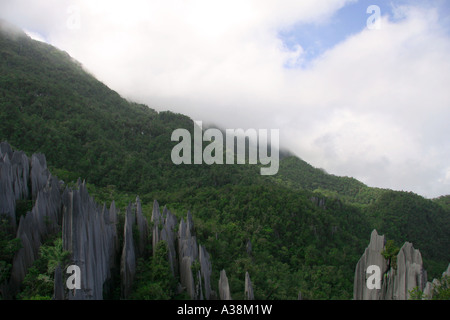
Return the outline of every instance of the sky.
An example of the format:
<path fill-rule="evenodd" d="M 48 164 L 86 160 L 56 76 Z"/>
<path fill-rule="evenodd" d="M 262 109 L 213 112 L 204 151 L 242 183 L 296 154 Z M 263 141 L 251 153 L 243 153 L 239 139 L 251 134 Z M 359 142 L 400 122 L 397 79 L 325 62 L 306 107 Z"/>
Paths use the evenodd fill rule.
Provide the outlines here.
<path fill-rule="evenodd" d="M 419 1 L 415 0 L 271 0 L 130 0 L 126 1 L 86 0 L 0 0 L 0 17 L 19 26 L 35 39 L 46 42 L 66 51 L 100 80 L 127 99 L 142 103 L 159 111 L 167 110 L 188 115 L 194 120 L 230 129 L 279 129 L 281 145 L 312 165 L 335 175 L 353 177 L 370 186 L 414 192 L 429 198 L 450 194 L 450 1 L 446 0 Z"/>

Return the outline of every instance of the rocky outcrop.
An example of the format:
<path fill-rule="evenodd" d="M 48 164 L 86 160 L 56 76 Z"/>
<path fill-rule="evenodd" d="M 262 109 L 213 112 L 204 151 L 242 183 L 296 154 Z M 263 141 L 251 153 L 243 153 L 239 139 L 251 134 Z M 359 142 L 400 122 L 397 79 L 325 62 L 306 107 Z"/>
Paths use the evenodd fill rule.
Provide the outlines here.
<path fill-rule="evenodd" d="M 133 237 L 133 228 L 135 216 L 130 203 L 127 208 L 125 219 L 124 229 L 124 233 L 123 237 L 124 241 L 122 252 L 120 273 L 121 277 L 121 295 L 124 299 L 128 298 L 131 292 L 132 286 L 134 279 L 136 271 L 136 255 L 134 242 Z"/>
<path fill-rule="evenodd" d="M 113 201 L 108 209 L 105 204 L 101 207 L 88 193 L 86 183 L 79 180 L 75 188 L 62 188 L 63 182 L 52 176 L 47 168 L 46 157 L 42 154 L 33 154 L 30 159 L 22 151 L 13 151 L 7 143 L 0 143 L 0 214 L 11 220 L 11 228 L 21 241 L 22 247 L 15 255 L 10 278 L 6 284 L 2 284 L 0 293 L 3 298 L 12 298 L 17 292 L 29 269 L 38 257 L 41 244 L 50 236 L 61 231 L 63 249 L 70 252 L 70 264 L 78 267 L 80 274 L 80 286 L 69 290 L 64 280 L 66 273 L 62 266 L 58 264 L 54 274 L 54 300 L 69 299 L 95 300 L 104 299 L 103 294 L 108 292 L 115 276 L 120 276 L 121 297 L 125 299 L 130 296 L 134 279 L 136 274 L 137 259 L 145 256 L 148 252 L 150 237 L 154 249 L 160 241 L 166 241 L 168 248 L 168 259 L 173 276 L 180 280 L 179 287 L 186 291 L 192 299 L 213 299 L 217 298 L 211 287 L 212 268 L 209 254 L 204 246 L 199 244 L 195 235 L 192 214 L 188 212 L 186 218 L 178 222 L 176 216 L 165 207 L 161 214 L 158 202 L 154 201 L 152 213 L 152 229 L 143 215 L 140 199 L 136 197 L 136 202 L 128 205 L 124 217 L 123 241 L 120 245 L 117 231 L 118 211 Z M 33 202 L 32 210 L 22 215 L 16 229 L 16 201 L 22 200 Z M 227 276 L 221 274 L 222 296 L 230 298 Z M 247 295 L 252 296 L 251 284 L 248 278 Z"/>
<path fill-rule="evenodd" d="M 128 298 L 131 292 L 134 279 L 136 274 L 137 260 L 138 258 L 146 256 L 146 250 L 149 240 L 148 227 L 148 223 L 145 217 L 143 216 L 141 203 L 139 198 L 137 196 L 135 204 L 129 204 L 126 211 L 124 230 L 124 235 L 123 237 L 124 241 L 122 250 L 120 271 L 121 279 L 121 294 L 124 299 Z M 137 235 L 133 234 L 137 231 Z"/>
<path fill-rule="evenodd" d="M 8 285 L 3 287 L 1 295 L 5 298 L 14 296 L 23 280 L 29 268 L 37 258 L 41 244 L 51 235 L 55 234 L 60 230 L 61 218 L 61 193 L 59 187 L 59 180 L 48 172 L 45 157 L 34 154 L 29 160 L 23 151 L 15 151 L 5 142 L 1 142 L 0 147 L 0 215 L 7 216 L 11 225 L 11 232 L 15 233 L 21 244 L 21 248 L 17 251 L 13 259 Z M 16 202 L 22 200 L 31 200 L 32 194 L 28 191 L 32 188 L 34 205 L 30 211 L 20 217 L 18 225 L 16 223 Z"/>
<path fill-rule="evenodd" d="M 38 192 L 36 201 L 32 211 L 21 217 L 19 222 L 19 226 L 17 232 L 17 238 L 21 239 L 22 246 L 15 255 L 11 273 L 11 287 L 14 292 L 23 280 L 28 269 L 38 257 L 39 249 L 44 240 L 50 235 L 54 234 L 60 230 L 61 212 L 61 199 L 58 182 L 56 178 L 50 177 L 47 185 L 42 190 Z"/>
<path fill-rule="evenodd" d="M 245 300 L 254 300 L 253 288 L 252 285 L 250 277 L 248 272 L 246 272 L 245 277 Z"/>
<path fill-rule="evenodd" d="M 200 267 L 199 274 L 200 278 L 203 283 L 204 293 L 204 299 L 209 300 L 216 295 L 212 292 L 210 279 L 211 277 L 212 272 L 212 268 L 209 254 L 204 246 L 200 245 L 199 246 L 199 261 Z"/>
<path fill-rule="evenodd" d="M 176 242 L 177 236 L 175 230 L 177 224 L 178 224 L 176 216 L 165 207 L 164 207 L 162 216 L 163 224 L 162 230 L 160 232 L 160 239 L 166 242 L 168 249 L 168 259 L 171 270 L 173 274 L 176 278 L 178 274 L 177 265 Z"/>
<path fill-rule="evenodd" d="M 433 281 L 431 282 L 427 282 L 423 291 L 423 299 L 428 300 L 432 300 L 434 295 L 434 291 L 435 289 L 440 287 L 441 286 L 441 282 L 437 279 L 433 279 Z M 446 270 L 442 274 L 442 278 L 447 277 L 449 277 L 450 279 L 450 264 L 449 264 Z"/>
<path fill-rule="evenodd" d="M 33 154 L 31 158 L 31 186 L 32 200 L 36 199 L 38 193 L 45 185 L 47 181 L 50 174 L 47 168 L 46 158 L 45 155 L 37 153 L 39 154 Z"/>
<path fill-rule="evenodd" d="M 423 263 L 421 254 L 419 250 L 415 249 L 411 243 L 406 242 L 400 250 L 397 256 L 397 267 L 395 271 L 391 269 L 388 275 L 388 278 L 393 277 L 394 290 L 392 292 L 392 296 L 389 290 L 386 293 L 385 299 L 402 300 L 408 300 L 410 297 L 409 292 L 417 287 L 420 292 L 424 290 L 427 280 L 427 274 L 423 267 Z"/>
<path fill-rule="evenodd" d="M 135 207 L 136 205 L 135 211 L 136 209 L 136 222 L 138 235 L 137 252 L 138 256 L 143 256 L 145 255 L 148 243 L 149 237 L 148 233 L 149 233 L 148 223 L 146 219 L 144 217 L 142 211 L 142 206 L 139 197 L 137 197 Z"/>
<path fill-rule="evenodd" d="M 29 189 L 28 182 L 30 178 L 30 168 L 29 159 L 23 151 L 14 151 L 11 161 L 13 178 L 13 188 L 16 200 L 27 199 L 29 198 Z"/>
<path fill-rule="evenodd" d="M 178 267 L 176 245 L 176 240 L 177 236 L 175 230 L 177 224 L 178 224 L 176 216 L 169 211 L 166 207 L 163 208 L 163 212 L 161 215 L 159 204 L 155 199 L 153 206 L 151 221 L 153 225 L 152 230 L 152 247 L 155 248 L 160 241 L 165 241 L 168 247 L 168 259 L 171 270 L 174 277 L 178 277 Z"/>
<path fill-rule="evenodd" d="M 219 296 L 221 300 L 232 300 L 231 294 L 230 293 L 230 289 L 227 276 L 225 270 L 223 270 L 220 272 L 220 276 L 218 286 L 219 292 Z"/>
<path fill-rule="evenodd" d="M 385 247 L 385 237 L 381 236 L 374 230 L 371 235 L 370 242 L 363 255 L 358 262 L 355 270 L 354 287 L 354 294 L 353 298 L 356 300 L 408 300 L 413 289 L 423 292 L 426 295 L 430 293 L 432 284 L 427 281 L 427 274 L 424 268 L 421 254 L 419 250 L 414 248 L 411 242 L 405 242 L 398 252 L 396 259 L 396 266 L 391 266 L 381 253 L 382 253 Z M 373 287 L 367 285 L 368 277 L 373 277 L 368 272 L 369 266 L 375 266 L 379 268 L 380 272 L 380 284 L 379 288 Z"/>
<path fill-rule="evenodd" d="M 63 194 L 63 202 L 64 206 L 63 213 L 62 230 L 63 248 L 71 253 L 71 264 L 78 266 L 80 269 L 81 288 L 69 291 L 68 296 L 69 299 L 87 299 L 98 300 L 103 299 L 103 288 L 104 284 L 111 276 L 112 269 L 115 267 L 115 262 L 118 251 L 116 226 L 117 218 L 115 205 L 113 201 L 109 210 L 105 206 L 100 207 L 88 193 L 85 183 L 78 182 L 78 188 L 74 190 L 66 189 Z"/>
<path fill-rule="evenodd" d="M 12 165 L 10 159 L 12 156 L 12 151 L 9 145 L 1 142 L 0 147 L 0 217 L 5 218 L 9 221 L 9 225 L 11 226 L 11 232 L 16 232 L 16 217 L 15 213 L 16 207 L 16 198 L 14 192 L 14 188 L 15 182 L 13 179 L 13 174 Z"/>
<path fill-rule="evenodd" d="M 160 208 L 158 203 L 157 200 L 154 200 L 151 219 L 152 227 L 152 248 L 156 248 L 157 245 L 161 239 L 160 238 L 160 228 L 162 228 L 162 219 L 160 211 Z"/>
<path fill-rule="evenodd" d="M 187 292 L 191 299 L 200 298 L 196 293 L 192 268 L 194 261 L 197 261 L 199 256 L 198 251 L 198 247 L 196 237 L 193 233 L 193 221 L 190 212 L 188 212 L 186 221 L 186 223 L 184 219 L 181 219 L 178 232 L 178 253 L 180 273 L 180 282 L 183 288 L 185 288 Z"/>
<path fill-rule="evenodd" d="M 387 271 L 387 262 L 381 254 L 385 245 L 385 237 L 382 235 L 378 235 L 377 231 L 373 230 L 371 235 L 369 244 L 364 253 L 358 262 L 356 267 L 354 281 L 354 289 L 353 296 L 355 300 L 381 300 L 381 290 L 369 289 L 366 284 L 367 276 L 367 268 L 372 265 L 379 266 L 382 275 Z"/>

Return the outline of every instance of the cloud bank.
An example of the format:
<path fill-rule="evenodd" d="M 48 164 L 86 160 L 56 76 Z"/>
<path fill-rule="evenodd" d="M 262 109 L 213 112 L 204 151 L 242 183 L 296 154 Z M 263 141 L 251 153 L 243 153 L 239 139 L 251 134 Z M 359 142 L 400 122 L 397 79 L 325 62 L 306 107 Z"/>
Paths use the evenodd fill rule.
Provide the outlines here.
<path fill-rule="evenodd" d="M 318 56 L 310 60 L 300 42 L 293 46 L 279 35 L 295 28 L 329 23 L 342 7 L 354 5 L 357 1 L 332 0 L 278 1 L 261 0 L 245 1 L 176 0 L 154 1 L 133 0 L 127 1 L 43 1 L 5 0 L 0 6 L 0 15 L 48 42 L 70 53 L 102 81 L 125 97 L 144 103 L 158 110 L 170 110 L 188 115 L 195 120 L 214 123 L 225 128 L 253 128 L 280 129 L 280 144 L 311 164 L 337 175 L 352 176 L 371 186 L 412 191 L 428 197 L 450 194 L 450 89 L 450 38 L 438 6 L 394 5 L 389 15 L 382 13 L 380 30 L 370 30 L 364 26 Z M 358 10 L 354 14 L 369 17 L 366 11 Z"/>

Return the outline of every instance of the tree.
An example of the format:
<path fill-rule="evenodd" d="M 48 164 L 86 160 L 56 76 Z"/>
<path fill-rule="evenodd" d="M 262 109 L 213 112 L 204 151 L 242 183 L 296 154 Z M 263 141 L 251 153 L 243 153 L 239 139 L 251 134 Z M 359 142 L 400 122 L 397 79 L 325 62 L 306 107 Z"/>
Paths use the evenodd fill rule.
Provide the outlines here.
<path fill-rule="evenodd" d="M 383 256 L 388 262 L 388 267 L 392 267 L 394 269 L 398 268 L 397 267 L 397 255 L 399 251 L 399 249 L 395 244 L 393 240 L 388 240 L 383 251 L 381 253 Z"/>

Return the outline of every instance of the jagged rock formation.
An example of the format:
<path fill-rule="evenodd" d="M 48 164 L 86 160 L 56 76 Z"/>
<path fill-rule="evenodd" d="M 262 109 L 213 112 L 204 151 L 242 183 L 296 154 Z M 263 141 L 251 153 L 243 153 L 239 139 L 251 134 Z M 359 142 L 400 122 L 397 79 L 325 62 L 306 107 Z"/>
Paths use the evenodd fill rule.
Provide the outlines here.
<path fill-rule="evenodd" d="M 188 210 L 186 221 L 181 219 L 178 232 L 178 252 L 180 275 L 180 282 L 183 288 L 185 288 L 191 299 L 203 299 L 203 292 L 201 282 L 202 275 L 201 272 L 201 264 L 200 269 L 195 272 L 196 281 L 194 281 L 193 266 L 194 262 L 200 263 L 199 260 L 199 248 L 194 231 L 193 221 L 191 213 Z M 204 270 L 208 269 L 209 261 L 209 256 L 205 249 L 200 246 L 200 250 L 202 250 L 202 261 L 204 266 Z M 210 292 L 210 287 L 208 290 L 208 296 Z M 209 283 L 209 278 L 205 282 Z"/>
<path fill-rule="evenodd" d="M 15 216 L 16 204 L 16 197 L 14 193 L 14 185 L 16 184 L 14 180 L 12 165 L 10 160 L 13 156 L 13 152 L 8 143 L 2 142 L 0 145 L 0 216 L 8 218 L 13 233 L 16 231 L 16 220 Z"/>
<path fill-rule="evenodd" d="M 141 257 L 145 257 L 146 248 L 148 243 L 148 225 L 147 221 L 143 215 L 141 203 L 138 196 L 135 204 L 129 204 L 126 211 L 124 230 L 124 242 L 122 251 L 120 272 L 121 276 L 121 292 L 122 298 L 128 298 L 131 292 L 134 279 L 136 273 L 137 259 Z M 136 226 L 138 236 L 136 242 L 134 238 L 134 226 Z"/>
<path fill-rule="evenodd" d="M 0 296 L 5 299 L 13 298 L 17 292 L 29 269 L 38 257 L 41 245 L 48 237 L 61 231 L 63 249 L 70 252 L 70 264 L 78 266 L 80 274 L 80 287 L 68 290 L 65 283 L 66 272 L 60 264 L 56 267 L 54 275 L 54 299 L 87 299 L 96 300 L 103 299 L 103 294 L 111 291 L 115 276 L 120 276 L 121 297 L 127 299 L 130 295 L 136 273 L 137 259 L 147 255 L 150 236 L 154 250 L 160 241 L 166 241 L 168 248 L 168 259 L 173 276 L 180 280 L 179 288 L 186 291 L 191 299 L 217 299 L 216 293 L 211 288 L 212 267 L 209 254 L 204 246 L 197 242 L 192 215 L 188 210 L 187 216 L 178 223 L 176 216 L 165 207 L 161 215 L 158 201 L 154 201 L 151 220 L 153 225 L 151 229 L 143 215 L 140 199 L 136 197 L 136 202 L 128 205 L 124 217 L 123 243 L 120 244 L 117 230 L 118 218 L 118 211 L 113 200 L 108 210 L 105 203 L 102 207 L 89 195 L 85 182 L 78 181 L 75 188 L 63 188 L 64 183 L 51 175 L 47 167 L 45 154 L 33 154 L 29 159 L 24 152 L 14 150 L 6 143 L 0 143 L 0 215 L 6 216 L 11 222 L 11 229 L 21 241 L 22 248 L 17 251 L 13 261 L 10 279 L 0 287 Z M 227 300 L 231 298 L 227 277 L 224 270 L 220 273 L 219 288 L 220 298 Z M 16 200 L 33 202 L 32 210 L 21 216 L 16 227 Z M 245 295 L 247 299 L 254 299 L 252 286 L 248 272 L 246 274 Z M 251 256 L 251 244 L 248 240 L 247 251 Z"/>
<path fill-rule="evenodd" d="M 439 280 L 434 278 L 432 282 L 427 282 L 423 291 L 423 295 L 424 295 L 423 299 L 429 299 L 429 300 L 433 299 L 434 289 L 435 288 L 440 286 L 441 284 Z M 450 262 L 446 270 L 442 273 L 442 277 L 450 277 Z"/>
<path fill-rule="evenodd" d="M 212 268 L 209 254 L 204 246 L 200 245 L 199 246 L 199 260 L 200 266 L 199 275 L 200 281 L 204 282 L 203 283 L 204 293 L 204 299 L 209 300 L 216 295 L 212 292 L 211 288 L 210 277 L 211 279 Z"/>
<path fill-rule="evenodd" d="M 10 278 L 8 283 L 2 286 L 1 295 L 5 298 L 9 298 L 15 295 L 29 268 L 37 258 L 40 246 L 46 238 L 60 230 L 61 216 L 61 198 L 58 179 L 48 172 L 44 155 L 34 154 L 29 160 L 23 151 L 13 151 L 8 143 L 2 142 L 0 146 L 0 215 L 5 216 L 10 222 L 11 230 L 21 242 L 22 247 L 17 251 L 13 259 Z M 31 211 L 21 216 L 17 226 L 16 220 L 16 207 L 17 201 L 26 200 L 31 200 L 30 188 L 32 192 L 34 205 Z"/>
<path fill-rule="evenodd" d="M 393 270 L 391 269 L 388 275 L 388 279 L 393 278 L 394 288 L 391 295 L 391 286 L 387 288 L 386 295 L 386 299 L 401 300 L 405 300 L 409 299 L 409 291 L 417 287 L 420 291 L 424 290 L 427 279 L 427 274 L 423 267 L 423 263 L 420 251 L 414 248 L 412 244 L 407 241 L 400 250 L 397 256 L 397 269 Z"/>
<path fill-rule="evenodd" d="M 31 158 L 31 185 L 32 199 L 35 200 L 39 191 L 44 187 L 47 181 L 49 174 L 47 167 L 45 155 L 41 154 L 33 154 Z"/>
<path fill-rule="evenodd" d="M 68 299 L 92 299 L 96 300 L 103 299 L 103 286 L 106 280 L 111 277 L 111 272 L 114 266 L 118 249 L 117 244 L 117 234 L 116 227 L 117 215 L 114 201 L 108 211 L 104 205 L 102 209 L 88 193 L 85 182 L 81 183 L 78 180 L 78 189 L 73 190 L 65 189 L 63 196 L 63 204 L 64 202 L 62 229 L 63 249 L 71 252 L 71 264 L 79 266 L 81 274 L 81 288 L 69 292 Z"/>
<path fill-rule="evenodd" d="M 382 254 L 385 244 L 385 237 L 382 235 L 378 235 L 377 231 L 373 229 L 369 244 L 364 253 L 358 262 L 355 270 L 354 287 L 354 293 L 353 295 L 355 300 L 377 300 L 381 299 L 381 290 L 368 289 L 366 283 L 367 276 L 366 274 L 368 266 L 374 265 L 379 266 L 382 275 L 387 271 L 387 263 Z"/>
<path fill-rule="evenodd" d="M 12 292 L 16 292 L 24 278 L 28 269 L 38 257 L 39 249 L 41 245 L 48 236 L 56 233 L 60 230 L 61 216 L 61 199 L 58 182 L 56 178 L 50 176 L 47 185 L 37 193 L 36 201 L 32 211 L 21 217 L 19 222 L 19 226 L 17 232 L 17 238 L 21 239 L 22 248 L 19 249 L 14 258 L 11 274 L 10 285 Z"/>
<path fill-rule="evenodd" d="M 155 199 L 153 206 L 151 221 L 153 223 L 152 232 L 152 244 L 154 249 L 160 241 L 166 241 L 168 248 L 168 259 L 172 273 L 176 278 L 179 274 L 180 284 L 180 291 L 185 290 L 191 299 L 210 299 L 216 296 L 211 289 L 210 279 L 212 271 L 209 254 L 204 246 L 198 244 L 194 231 L 194 225 L 191 213 L 188 210 L 186 220 L 181 218 L 178 229 L 178 234 L 175 230 L 178 223 L 176 217 L 165 206 L 161 215 L 159 203 Z M 198 270 L 193 270 L 194 265 L 198 266 Z"/>
<path fill-rule="evenodd" d="M 177 224 L 178 224 L 176 216 L 165 207 L 163 209 L 163 213 L 159 215 L 159 206 L 156 200 L 154 206 L 154 216 L 153 220 L 155 225 L 153 231 L 155 235 L 154 237 L 156 240 L 154 249 L 159 241 L 165 241 L 168 247 L 168 257 L 169 263 L 172 273 L 176 277 L 178 274 L 177 262 L 176 243 L 176 236 L 175 229 Z M 152 215 L 153 218 L 153 212 Z"/>
<path fill-rule="evenodd" d="M 419 250 L 414 248 L 411 243 L 405 242 L 397 254 L 397 259 L 396 268 L 389 266 L 388 262 L 381 253 L 382 253 L 385 247 L 385 238 L 373 230 L 371 236 L 370 242 L 363 255 L 358 262 L 355 270 L 354 287 L 354 300 L 406 300 L 410 298 L 410 293 L 414 288 L 429 295 L 431 283 L 427 283 L 427 274 L 424 268 L 421 254 Z M 368 278 L 367 270 L 369 266 L 378 266 L 381 272 L 380 277 L 381 282 L 380 288 L 369 288 L 366 283 Z"/>
<path fill-rule="evenodd" d="M 131 292 L 132 286 L 134 279 L 136 271 L 136 255 L 133 237 L 133 227 L 135 218 L 133 210 L 131 208 L 131 204 L 129 204 L 127 208 L 125 219 L 124 230 L 124 242 L 122 251 L 120 272 L 121 276 L 121 294 L 124 299 L 128 298 Z"/>
<path fill-rule="evenodd" d="M 230 289 L 227 276 L 225 270 L 222 270 L 220 273 L 219 283 L 218 285 L 219 291 L 219 295 L 221 300 L 232 300 L 232 298 L 230 293 Z"/>
<path fill-rule="evenodd" d="M 249 274 L 250 273 L 246 272 L 245 277 L 245 300 L 254 300 L 253 288 L 252 285 Z"/>
<path fill-rule="evenodd" d="M 137 229 L 139 237 L 137 245 L 137 252 L 138 256 L 144 256 L 148 242 L 148 225 L 147 221 L 144 217 L 142 211 L 142 206 L 139 197 L 137 197 L 136 200 L 136 209 L 135 207 L 136 213 L 136 221 Z"/>

